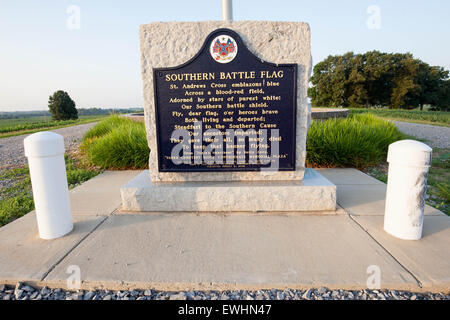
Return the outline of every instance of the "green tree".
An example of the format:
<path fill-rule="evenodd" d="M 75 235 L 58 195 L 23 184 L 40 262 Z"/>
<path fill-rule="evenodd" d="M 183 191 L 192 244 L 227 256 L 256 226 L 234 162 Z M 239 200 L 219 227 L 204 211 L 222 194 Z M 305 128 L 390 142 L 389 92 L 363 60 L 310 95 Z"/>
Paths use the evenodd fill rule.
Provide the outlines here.
<path fill-rule="evenodd" d="M 388 106 L 389 104 L 391 88 L 392 87 L 391 82 L 392 74 L 391 69 L 392 67 L 389 60 L 389 54 L 376 51 L 366 52 L 363 56 L 364 62 L 363 72 L 366 78 L 365 86 L 367 94 L 365 107 L 376 106 Z"/>
<path fill-rule="evenodd" d="M 345 88 L 346 80 L 348 77 L 347 61 L 354 55 L 350 52 L 343 56 L 331 56 L 319 63 L 314 68 L 314 73 L 310 80 L 314 86 L 307 91 L 312 100 L 314 105 L 319 106 L 327 106 L 338 107 L 343 105 L 346 100 L 345 97 Z"/>
<path fill-rule="evenodd" d="M 434 109 L 437 109 L 443 111 L 450 111 L 450 79 L 446 79 L 448 80 L 442 81 L 440 88 L 440 93 L 439 95 Z"/>
<path fill-rule="evenodd" d="M 76 108 L 75 103 L 70 97 L 67 92 L 60 90 L 55 92 L 52 96 L 49 97 L 49 110 L 52 115 L 52 120 L 61 120 L 78 119 L 78 112 Z"/>
<path fill-rule="evenodd" d="M 420 89 L 416 94 L 410 96 L 409 98 L 422 110 L 424 105 L 428 105 L 435 106 L 435 109 L 447 110 L 449 105 L 447 89 L 446 88 L 446 82 L 448 85 L 449 72 L 442 67 L 436 66 L 431 66 L 424 62 L 420 61 L 416 81 Z M 447 109 L 445 107 L 447 104 Z"/>
<path fill-rule="evenodd" d="M 433 67 L 415 58 L 409 53 L 404 54 L 396 53 L 384 53 L 377 51 L 372 51 L 354 55 L 351 51 L 343 55 L 330 56 L 315 66 L 310 81 L 312 86 L 307 90 L 313 106 L 350 107 L 382 107 L 412 109 L 418 107 L 422 109 L 424 105 L 430 105 L 436 109 L 449 110 L 449 72 L 441 67 Z"/>
<path fill-rule="evenodd" d="M 368 99 L 368 95 L 366 86 L 367 80 L 367 75 L 364 71 L 365 63 L 364 55 L 358 54 L 347 64 L 350 70 L 349 75 L 347 80 L 346 91 L 346 97 L 349 107 L 363 107 L 367 105 Z"/>
<path fill-rule="evenodd" d="M 417 107 L 413 100 L 407 98 L 408 96 L 420 94 L 420 86 L 416 82 L 419 66 L 419 60 L 414 59 L 412 55 L 408 53 L 409 54 L 395 54 L 391 55 L 392 77 L 392 87 L 389 107 L 395 109 L 401 108 L 410 109 Z"/>

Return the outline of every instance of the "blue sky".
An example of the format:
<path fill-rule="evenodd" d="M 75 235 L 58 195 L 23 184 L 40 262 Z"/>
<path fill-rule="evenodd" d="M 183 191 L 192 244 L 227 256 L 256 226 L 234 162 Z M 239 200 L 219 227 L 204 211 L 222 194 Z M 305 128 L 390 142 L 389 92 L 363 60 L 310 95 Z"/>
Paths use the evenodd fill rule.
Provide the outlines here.
<path fill-rule="evenodd" d="M 47 110 L 48 95 L 59 89 L 67 90 L 79 107 L 131 107 L 142 106 L 142 90 L 139 59 L 138 25 L 154 21 L 192 21 L 221 20 L 220 0 L 131 0 L 127 1 L 85 0 L 56 0 L 22 1 L 0 0 L 0 111 L 29 110 Z M 350 51 L 361 53 L 371 50 L 378 50 L 386 52 L 408 52 L 430 64 L 443 66 L 450 70 L 450 1 L 446 0 L 369 0 L 308 0 L 233 0 L 234 20 L 302 21 L 309 23 L 312 31 L 312 52 L 314 64 L 330 55 L 341 54 Z M 80 8 L 80 29 L 70 30 L 67 26 L 67 21 L 72 15 L 66 11 L 72 4 Z M 367 21 L 373 21 L 374 12 L 366 13 L 371 5 L 379 9 L 379 29 L 368 28 Z"/>

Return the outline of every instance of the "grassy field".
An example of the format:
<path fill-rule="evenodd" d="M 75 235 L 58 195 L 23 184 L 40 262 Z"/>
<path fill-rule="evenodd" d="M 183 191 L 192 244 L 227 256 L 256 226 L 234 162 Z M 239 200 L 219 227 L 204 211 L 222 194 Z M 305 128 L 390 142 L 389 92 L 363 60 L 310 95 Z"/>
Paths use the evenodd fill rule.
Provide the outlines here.
<path fill-rule="evenodd" d="M 350 114 L 363 114 L 368 113 L 387 119 L 401 121 L 436 125 L 445 126 L 450 126 L 450 112 L 436 111 L 405 110 L 383 109 L 360 108 L 350 108 Z"/>
<path fill-rule="evenodd" d="M 109 116 L 110 115 L 88 115 L 86 116 L 81 116 L 76 120 L 52 121 L 50 117 L 32 117 L 28 118 L 8 119 L 0 119 L 0 138 L 15 136 L 24 134 L 28 134 L 48 129 L 53 129 L 66 127 L 76 125 L 89 123 L 99 121 Z"/>
<path fill-rule="evenodd" d="M 28 166 L 24 166 L 6 171 L 0 172 L 0 180 L 5 185 L 0 188 L 0 227 L 20 217 L 34 209 L 34 205 L 30 178 Z M 72 156 L 65 156 L 68 184 L 70 189 L 95 176 L 102 171 L 88 166 L 82 161 Z"/>

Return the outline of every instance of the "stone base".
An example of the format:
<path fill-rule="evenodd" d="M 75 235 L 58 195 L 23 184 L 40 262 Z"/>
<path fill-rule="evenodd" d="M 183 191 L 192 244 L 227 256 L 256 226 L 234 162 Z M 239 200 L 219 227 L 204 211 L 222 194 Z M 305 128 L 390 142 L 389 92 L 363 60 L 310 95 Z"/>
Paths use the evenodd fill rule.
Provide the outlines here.
<path fill-rule="evenodd" d="M 292 212 L 313 211 L 336 211 L 336 186 L 329 181 L 316 171 L 308 168 L 302 181 L 226 182 L 174 182 L 152 183 L 148 170 L 144 171 L 128 183 L 121 187 L 122 210 L 142 212 L 229 212 L 263 212 L 286 211 Z"/>

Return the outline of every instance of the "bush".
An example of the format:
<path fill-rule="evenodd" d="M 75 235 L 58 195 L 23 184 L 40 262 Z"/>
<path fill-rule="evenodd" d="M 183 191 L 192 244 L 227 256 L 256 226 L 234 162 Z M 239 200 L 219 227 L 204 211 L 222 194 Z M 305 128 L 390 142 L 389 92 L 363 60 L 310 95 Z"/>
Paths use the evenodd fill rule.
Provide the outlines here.
<path fill-rule="evenodd" d="M 351 115 L 345 119 L 331 119 L 324 121 L 314 121 L 309 129 L 307 139 L 307 165 L 321 167 L 350 167 L 363 168 L 374 165 L 386 159 L 387 152 L 389 144 L 404 138 L 403 134 L 398 130 L 394 124 L 369 114 L 362 115 Z"/>
<path fill-rule="evenodd" d="M 147 143 L 145 127 L 143 123 L 127 119 L 117 116 L 111 116 L 99 123 L 86 133 L 83 139 L 82 149 L 86 154 L 90 163 L 103 168 L 119 169 L 130 168 L 140 169 L 148 167 L 149 148 Z"/>
<path fill-rule="evenodd" d="M 369 114 L 362 115 L 351 115 L 346 119 L 332 119 L 325 121 L 313 122 L 308 132 L 307 149 L 307 162 L 308 166 L 329 167 L 350 167 L 363 168 L 374 165 L 386 159 L 388 145 L 404 137 L 394 124 Z M 82 150 L 86 153 L 91 164 L 105 168 L 116 169 L 135 168 L 144 169 L 148 167 L 148 161 L 149 151 L 144 124 L 116 116 L 112 116 L 99 123 L 88 132 L 83 139 Z"/>

